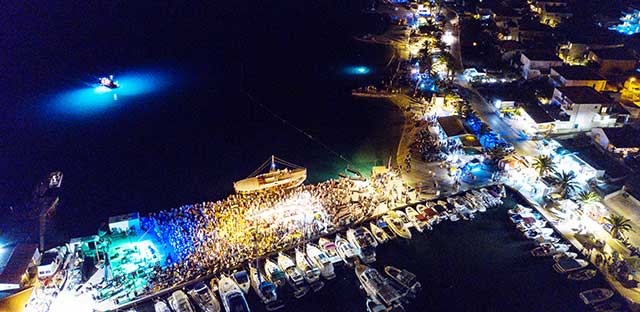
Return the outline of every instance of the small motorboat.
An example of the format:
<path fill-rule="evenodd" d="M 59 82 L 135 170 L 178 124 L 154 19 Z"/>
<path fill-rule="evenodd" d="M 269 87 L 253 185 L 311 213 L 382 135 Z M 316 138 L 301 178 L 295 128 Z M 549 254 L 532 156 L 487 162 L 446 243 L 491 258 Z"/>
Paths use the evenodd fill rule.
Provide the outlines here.
<path fill-rule="evenodd" d="M 364 231 L 367 230 L 363 227 L 359 227 L 354 229 L 352 228 L 348 229 L 346 236 L 351 245 L 356 247 L 358 256 L 364 263 L 370 263 L 375 262 L 376 258 L 375 248 L 373 244 L 377 244 L 377 242 L 371 233 Z"/>
<path fill-rule="evenodd" d="M 588 266 L 590 264 L 586 261 L 581 259 L 561 259 L 553 265 L 554 270 L 559 273 L 567 273 L 575 271 L 580 270 Z"/>
<path fill-rule="evenodd" d="M 176 290 L 171 295 L 168 300 L 172 310 L 179 312 L 195 312 L 186 294 L 181 290 Z"/>
<path fill-rule="evenodd" d="M 106 87 L 110 89 L 115 89 L 119 87 L 119 85 L 117 81 L 114 81 L 113 75 L 108 76 L 110 77 L 101 77 L 99 80 L 100 85 Z"/>
<path fill-rule="evenodd" d="M 320 272 L 322 277 L 330 280 L 336 277 L 334 269 L 333 263 L 326 253 L 318 246 L 310 243 L 306 245 L 306 254 L 310 261 Z M 336 244 L 338 249 L 338 253 L 340 253 L 340 244 Z M 337 235 L 336 240 L 337 242 L 338 237 Z"/>
<path fill-rule="evenodd" d="M 277 263 L 279 267 L 285 274 L 291 283 L 297 286 L 301 286 L 304 282 L 304 272 L 299 269 L 295 264 L 291 257 L 280 251 L 277 258 Z"/>
<path fill-rule="evenodd" d="M 402 268 L 402 270 L 392 266 L 386 266 L 384 269 L 385 273 L 391 278 L 407 290 L 407 293 L 414 295 L 421 289 L 421 284 L 417 280 L 416 275 Z"/>
<path fill-rule="evenodd" d="M 215 295 L 204 282 L 198 282 L 188 293 L 189 295 L 196 304 L 202 311 L 207 312 L 220 312 L 220 304 Z"/>
<path fill-rule="evenodd" d="M 231 278 L 222 274 L 218 283 L 218 291 L 221 298 L 222 304 L 226 312 L 250 312 L 250 309 L 242 291 L 239 287 Z"/>
<path fill-rule="evenodd" d="M 343 238 L 339 235 L 336 235 L 335 242 L 337 249 L 338 253 L 341 257 L 346 265 L 351 266 L 354 264 L 358 257 L 356 248 L 350 242 Z"/>
<path fill-rule="evenodd" d="M 273 283 L 277 287 L 283 287 L 286 282 L 286 277 L 285 273 L 281 270 L 275 262 L 268 258 L 266 258 L 264 266 L 265 275 L 265 279 Z"/>
<path fill-rule="evenodd" d="M 394 233 L 398 236 L 407 239 L 411 239 L 412 236 L 410 231 L 405 227 L 403 222 L 399 217 L 396 211 L 390 211 L 382 217 L 385 222 Z"/>
<path fill-rule="evenodd" d="M 414 226 L 414 225 L 403 211 L 398 209 L 399 210 L 395 210 L 395 212 L 397 216 L 403 224 L 404 226 L 404 228 L 409 229 L 409 228 Z"/>
<path fill-rule="evenodd" d="M 574 259 L 578 257 L 577 253 L 571 252 L 561 252 L 563 253 L 558 253 L 553 255 L 553 258 L 556 263 L 562 259 L 570 259 L 568 258 Z"/>
<path fill-rule="evenodd" d="M 379 227 L 373 222 L 372 221 L 369 225 L 372 234 L 378 242 L 380 244 L 390 241 L 390 237 Z"/>
<path fill-rule="evenodd" d="M 376 221 L 376 225 L 381 229 L 389 236 L 390 240 L 393 240 L 397 238 L 397 236 L 393 230 L 391 230 L 387 222 L 382 218 L 381 218 Z"/>
<path fill-rule="evenodd" d="M 419 214 L 415 209 L 411 207 L 408 207 L 405 209 L 407 217 L 413 225 L 419 232 L 423 232 L 427 225 L 418 219 Z"/>
<path fill-rule="evenodd" d="M 250 287 L 250 281 L 248 275 L 246 271 L 242 270 L 242 271 L 235 272 L 232 276 L 233 279 L 240 288 L 244 293 L 244 294 L 248 294 Z"/>
<path fill-rule="evenodd" d="M 171 310 L 165 302 L 161 300 L 157 300 L 154 305 L 154 308 L 155 312 L 171 312 Z"/>
<path fill-rule="evenodd" d="M 367 309 L 367 312 L 384 312 L 388 311 L 387 307 L 375 299 L 371 298 L 372 297 L 367 297 L 366 305 Z"/>
<path fill-rule="evenodd" d="M 612 290 L 604 288 L 596 288 L 594 289 L 587 290 L 579 293 L 579 297 L 586 305 L 590 305 L 602 302 L 610 298 L 615 294 Z"/>
<path fill-rule="evenodd" d="M 321 237 L 318 242 L 318 246 L 322 249 L 329 258 L 333 264 L 342 263 L 342 259 L 338 253 L 337 251 L 337 247 L 334 242 L 324 237 Z"/>
<path fill-rule="evenodd" d="M 594 269 L 586 269 L 582 270 L 569 273 L 567 277 L 568 279 L 573 280 L 580 281 L 584 281 L 592 279 L 597 273 L 598 272 Z"/>
<path fill-rule="evenodd" d="M 277 290 L 276 286 L 272 283 L 264 279 L 260 272 L 258 268 L 258 260 L 256 260 L 256 264 L 249 262 L 249 271 L 251 283 L 251 286 L 266 307 L 267 311 L 273 311 L 284 307 L 284 304 L 277 299 Z"/>
<path fill-rule="evenodd" d="M 532 255 L 537 257 L 548 256 L 554 255 L 558 253 L 566 252 L 569 250 L 569 246 L 565 244 L 556 243 L 550 244 L 552 243 L 545 243 L 534 249 L 531 252 Z"/>
<path fill-rule="evenodd" d="M 305 273 L 304 276 L 306 283 L 314 283 L 320 279 L 320 273 L 319 269 L 315 268 L 308 258 L 306 256 L 303 250 L 296 248 L 295 251 L 295 259 L 296 265 L 299 269 Z"/>

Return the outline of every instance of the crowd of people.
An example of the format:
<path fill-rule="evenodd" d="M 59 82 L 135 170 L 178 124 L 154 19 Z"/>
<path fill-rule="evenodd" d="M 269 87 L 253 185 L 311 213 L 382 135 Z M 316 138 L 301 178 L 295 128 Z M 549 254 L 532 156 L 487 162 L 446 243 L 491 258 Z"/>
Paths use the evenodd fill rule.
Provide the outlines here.
<path fill-rule="evenodd" d="M 246 194 L 233 194 L 223 200 L 184 206 L 151 214 L 144 224 L 145 228 L 153 230 L 169 251 L 165 268 L 157 272 L 154 282 L 159 289 L 206 274 L 222 271 L 235 267 L 248 260 L 268 254 L 278 250 L 289 248 L 332 231 L 337 228 L 367 219 L 374 215 L 379 206 L 388 207 L 408 202 L 407 191 L 396 172 L 388 172 L 364 181 L 343 178 L 298 187 L 293 189 L 276 189 Z"/>

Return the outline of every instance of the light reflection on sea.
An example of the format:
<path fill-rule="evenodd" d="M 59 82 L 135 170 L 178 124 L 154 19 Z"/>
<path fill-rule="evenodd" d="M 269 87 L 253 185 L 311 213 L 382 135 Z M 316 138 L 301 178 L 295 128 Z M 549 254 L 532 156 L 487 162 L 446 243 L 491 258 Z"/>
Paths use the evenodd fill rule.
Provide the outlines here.
<path fill-rule="evenodd" d="M 75 88 L 70 88 L 59 92 L 52 96 L 49 106 L 54 112 L 72 116 L 83 117 L 99 114 L 119 106 L 133 104 L 132 100 L 138 99 L 142 97 L 161 93 L 177 85 L 179 76 L 176 72 L 164 69 L 141 69 L 114 73 L 114 79 L 120 86 L 116 89 L 109 89 L 98 84 L 98 78 L 96 77 L 95 82 L 79 82 Z"/>

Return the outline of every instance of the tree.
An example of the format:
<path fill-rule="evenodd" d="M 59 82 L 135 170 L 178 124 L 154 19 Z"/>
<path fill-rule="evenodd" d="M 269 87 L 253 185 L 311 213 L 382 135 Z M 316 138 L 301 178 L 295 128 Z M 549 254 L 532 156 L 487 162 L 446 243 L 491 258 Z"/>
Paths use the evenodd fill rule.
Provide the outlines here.
<path fill-rule="evenodd" d="M 606 217 L 603 219 L 611 225 L 611 229 L 610 234 L 611 232 L 612 237 L 617 238 L 620 236 L 624 236 L 624 232 L 635 232 L 631 224 L 631 220 L 620 215 L 613 214 L 608 217 Z"/>
<path fill-rule="evenodd" d="M 547 174 L 555 171 L 555 165 L 553 161 L 549 156 L 545 155 L 541 155 L 537 157 L 536 157 L 534 161 L 533 166 L 538 172 L 539 176 L 544 176 Z"/>
<path fill-rule="evenodd" d="M 580 205 L 584 206 L 593 204 L 599 201 L 600 200 L 600 196 L 596 193 L 592 191 L 583 191 L 578 193 L 577 197 L 577 201 Z"/>
<path fill-rule="evenodd" d="M 559 186 L 561 197 L 567 198 L 569 194 L 572 194 L 579 190 L 580 187 L 578 182 L 576 180 L 576 174 L 573 172 L 569 172 L 563 171 L 556 174 L 555 179 L 556 184 Z"/>

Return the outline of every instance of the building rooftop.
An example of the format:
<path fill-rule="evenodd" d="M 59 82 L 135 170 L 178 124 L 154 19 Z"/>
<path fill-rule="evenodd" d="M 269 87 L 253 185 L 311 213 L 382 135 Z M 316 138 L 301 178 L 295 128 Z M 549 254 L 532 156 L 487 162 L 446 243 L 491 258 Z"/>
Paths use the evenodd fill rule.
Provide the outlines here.
<path fill-rule="evenodd" d="M 570 80 L 606 80 L 606 78 L 585 66 L 560 66 L 556 67 L 552 67 L 552 69 L 565 79 Z"/>
<path fill-rule="evenodd" d="M 448 137 L 454 137 L 460 135 L 466 134 L 468 133 L 464 127 L 461 120 L 458 116 L 447 116 L 443 117 L 438 117 L 437 120 L 443 130 Z"/>
<path fill-rule="evenodd" d="M 561 61 L 561 60 L 553 51 L 549 50 L 541 50 L 535 49 L 537 50 L 528 50 L 522 53 L 530 60 L 535 61 Z"/>
<path fill-rule="evenodd" d="M 520 31 L 537 32 L 550 32 L 552 29 L 548 26 L 543 24 L 536 20 L 528 19 L 524 19 L 520 22 L 519 29 Z"/>
<path fill-rule="evenodd" d="M 629 49 L 622 47 L 617 48 L 599 49 L 590 51 L 597 56 L 602 59 L 613 60 L 637 60 L 635 54 Z"/>
<path fill-rule="evenodd" d="M 523 108 L 526 112 L 537 124 L 554 122 L 555 120 L 552 116 L 547 113 L 543 108 L 536 104 L 531 104 L 533 105 L 528 105 Z"/>
<path fill-rule="evenodd" d="M 602 129 L 605 134 L 609 140 L 608 142 L 617 148 L 629 148 L 640 147 L 640 131 L 630 126 L 623 126 L 625 127 L 609 128 L 604 128 Z"/>
<path fill-rule="evenodd" d="M 573 86 L 569 87 L 560 87 L 556 88 L 562 93 L 562 95 L 570 99 L 573 103 L 578 104 L 606 104 L 611 103 L 609 99 L 594 89 L 590 87 L 582 86 Z"/>

